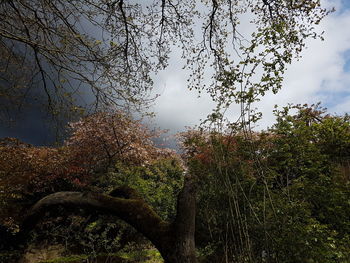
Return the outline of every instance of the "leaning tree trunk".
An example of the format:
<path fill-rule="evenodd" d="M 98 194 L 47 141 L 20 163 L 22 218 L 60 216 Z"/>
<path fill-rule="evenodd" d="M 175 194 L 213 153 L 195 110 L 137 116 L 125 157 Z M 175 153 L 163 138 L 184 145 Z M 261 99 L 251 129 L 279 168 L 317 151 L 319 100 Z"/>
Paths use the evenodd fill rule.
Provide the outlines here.
<path fill-rule="evenodd" d="M 166 263 L 196 263 L 195 246 L 195 241 L 194 237 L 195 229 L 195 207 L 196 203 L 195 182 L 193 178 L 186 176 L 183 188 L 178 197 L 177 206 L 177 214 L 174 222 L 169 223 L 162 220 L 156 213 L 139 195 L 136 191 L 128 187 L 121 187 L 115 190 L 109 195 L 94 193 L 68 192 L 60 192 L 49 195 L 39 201 L 34 205 L 25 219 L 21 231 L 24 236 L 31 230 L 46 211 L 58 206 L 77 208 L 83 208 L 89 211 L 104 214 L 117 216 L 132 226 L 152 242 L 159 251 Z"/>

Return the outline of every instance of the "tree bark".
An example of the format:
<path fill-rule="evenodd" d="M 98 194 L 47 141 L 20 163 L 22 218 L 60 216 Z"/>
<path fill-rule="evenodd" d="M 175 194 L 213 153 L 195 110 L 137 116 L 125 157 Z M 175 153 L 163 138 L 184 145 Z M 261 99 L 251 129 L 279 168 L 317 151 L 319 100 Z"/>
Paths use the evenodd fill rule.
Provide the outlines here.
<path fill-rule="evenodd" d="M 136 191 L 128 187 L 122 187 L 112 192 L 111 195 L 107 195 L 96 193 L 66 192 L 60 192 L 49 195 L 39 201 L 31 208 L 22 225 L 22 229 L 23 233 L 27 233 L 34 228 L 36 224 L 45 212 L 55 207 L 60 206 L 67 208 L 82 208 L 92 212 L 98 212 L 102 214 L 115 215 L 129 224 L 151 241 L 159 251 L 166 263 L 196 263 L 195 246 L 195 241 L 194 237 L 195 229 L 195 205 L 196 201 L 195 184 L 194 180 L 186 176 L 183 188 L 178 197 L 177 208 L 177 214 L 174 222 L 167 222 L 161 219 L 157 213 L 142 199 Z"/>
<path fill-rule="evenodd" d="M 166 235 L 170 238 L 169 242 L 165 242 L 159 246 L 162 247 L 158 249 L 162 255 L 166 263 L 195 263 L 197 262 L 195 250 L 195 224 L 196 202 L 196 185 L 194 179 L 186 176 L 182 191 L 179 194 L 177 202 L 177 214 L 175 220 L 171 225 L 169 231 Z"/>

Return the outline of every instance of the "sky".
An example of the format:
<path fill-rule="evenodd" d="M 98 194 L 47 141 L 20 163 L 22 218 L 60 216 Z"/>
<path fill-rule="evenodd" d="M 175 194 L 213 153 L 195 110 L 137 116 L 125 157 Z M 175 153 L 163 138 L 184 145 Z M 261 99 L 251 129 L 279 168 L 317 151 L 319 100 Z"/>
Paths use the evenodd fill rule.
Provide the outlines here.
<path fill-rule="evenodd" d="M 302 58 L 292 63 L 286 72 L 282 90 L 275 94 L 267 94 L 260 102 L 255 105 L 263 114 L 263 118 L 259 124 L 258 129 L 265 129 L 274 123 L 273 109 L 276 104 L 282 107 L 289 103 L 302 104 L 306 103 L 311 104 L 319 102 L 331 113 L 342 114 L 350 112 L 350 0 L 327 0 L 323 1 L 324 7 L 335 7 L 336 11 L 324 19 L 318 27 L 319 32 L 325 31 L 324 41 L 316 40 L 308 40 L 306 49 L 302 53 Z M 197 92 L 186 90 L 186 74 L 181 69 L 181 63 L 176 63 L 176 56 L 173 56 L 171 66 L 165 71 L 160 74 L 155 84 L 155 90 L 161 94 L 153 108 L 156 114 L 155 123 L 159 124 L 161 128 L 169 129 L 173 132 L 184 130 L 184 127 L 199 124 L 199 119 L 204 119 L 211 111 L 214 106 L 209 97 L 204 95 L 199 99 Z M 228 119 L 236 120 L 239 111 L 233 107 L 229 114 Z"/>
<path fill-rule="evenodd" d="M 325 18 L 319 26 L 318 31 L 324 31 L 324 41 L 314 40 L 309 40 L 300 60 L 292 63 L 286 72 L 282 90 L 277 94 L 267 94 L 260 102 L 255 105 L 263 114 L 263 118 L 259 125 L 258 129 L 264 129 L 274 123 L 273 111 L 274 105 L 285 106 L 289 103 L 301 104 L 322 102 L 322 105 L 328 108 L 329 112 L 339 114 L 350 113 L 350 0 L 323 0 L 324 6 L 335 7 L 337 11 Z M 199 99 L 196 91 L 187 90 L 187 82 L 188 72 L 182 70 L 183 62 L 179 61 L 180 54 L 179 50 L 174 50 L 170 57 L 169 67 L 164 71 L 158 73 L 155 77 L 154 93 L 161 94 L 151 109 L 157 115 L 151 124 L 164 129 L 169 129 L 171 134 L 185 130 L 185 127 L 192 127 L 199 124 L 211 111 L 215 105 L 208 96 L 204 94 Z M 40 113 L 35 110 L 23 115 L 21 120 L 12 128 L 0 127 L 0 137 L 16 137 L 26 142 L 37 145 L 50 143 L 54 137 L 39 117 Z M 238 111 L 233 107 L 229 112 L 229 119 L 234 120 L 237 116 Z"/>

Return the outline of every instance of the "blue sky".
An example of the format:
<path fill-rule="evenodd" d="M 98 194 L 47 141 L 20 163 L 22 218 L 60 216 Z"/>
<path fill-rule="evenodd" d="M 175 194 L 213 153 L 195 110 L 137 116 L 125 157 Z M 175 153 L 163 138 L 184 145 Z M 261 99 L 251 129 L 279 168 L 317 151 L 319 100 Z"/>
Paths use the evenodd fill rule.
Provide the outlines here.
<path fill-rule="evenodd" d="M 349 49 L 347 50 L 343 53 L 343 54 L 345 61 L 343 68 L 344 71 L 346 72 L 350 72 L 350 49 Z"/>
<path fill-rule="evenodd" d="M 342 0 L 341 2 L 343 6 L 343 9 L 350 9 L 350 1 L 348 0 Z"/>

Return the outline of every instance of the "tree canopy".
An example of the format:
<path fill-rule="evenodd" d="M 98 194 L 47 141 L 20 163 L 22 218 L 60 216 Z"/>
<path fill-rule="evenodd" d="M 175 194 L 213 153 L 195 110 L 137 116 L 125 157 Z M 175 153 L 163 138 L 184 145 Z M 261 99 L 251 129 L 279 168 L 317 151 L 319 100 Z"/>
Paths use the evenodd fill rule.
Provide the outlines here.
<path fill-rule="evenodd" d="M 186 177 L 178 157 L 166 150 L 152 148 L 148 143 L 137 146 L 158 156 L 155 161 L 150 161 L 133 148 L 120 148 L 126 152 L 118 153 L 112 161 L 105 155 L 103 147 L 97 147 L 90 141 L 93 137 L 98 142 L 110 136 L 105 125 L 111 120 L 94 114 L 96 123 L 91 126 L 93 116 L 77 122 L 71 139 L 80 144 L 81 148 L 71 144 L 58 148 L 30 147 L 15 140 L 8 140 L 1 145 L 0 197 L 2 213 L 1 221 L 2 227 L 15 234 L 33 230 L 37 221 L 42 223 L 34 229 L 39 242 L 41 237 L 57 242 L 66 242 L 68 248 L 102 251 L 101 243 L 109 248 L 108 252 L 121 250 L 124 241 L 118 239 L 123 228 L 116 216 L 133 226 L 156 246 L 166 262 L 196 262 L 195 253 L 201 262 L 241 262 L 335 262 L 344 263 L 349 261 L 349 187 L 350 129 L 349 116 L 332 116 L 318 105 L 292 105 L 275 110 L 276 124 L 266 131 L 251 133 L 249 138 L 240 125 L 225 132 L 193 130 L 183 134 L 184 159 L 187 163 Z M 104 136 L 91 137 L 88 132 L 81 134 L 87 127 L 97 129 L 96 122 L 104 132 Z M 126 118 L 130 130 L 137 123 L 118 113 L 117 117 Z M 125 136 L 124 143 L 134 144 L 132 136 Z M 84 140 L 76 140 L 76 136 L 89 139 L 85 145 Z M 107 162 L 90 159 L 96 155 Z M 75 227 L 78 221 L 82 228 Z M 115 149 L 121 145 L 115 142 Z M 126 229 L 130 236 L 132 230 Z"/>
<path fill-rule="evenodd" d="M 348 262 L 350 258 L 349 251 L 349 196 L 349 141 L 350 135 L 349 116 L 332 116 L 318 105 L 291 105 L 275 111 L 277 121 L 268 131 L 254 132 L 249 136 L 239 127 L 234 133 L 231 128 L 227 133 L 191 131 L 185 135 L 184 146 L 188 153 L 190 172 L 201 178 L 198 204 L 197 227 L 197 245 L 207 262 L 272 262 Z"/>
<path fill-rule="evenodd" d="M 48 112 L 54 116 L 65 111 L 82 113 L 87 109 L 94 111 L 70 125 L 71 135 L 61 147 L 34 147 L 13 139 L 4 139 L 0 145 L 0 182 L 1 230 L 22 241 L 38 221 L 45 222 L 35 230 L 38 235 L 63 236 L 68 243 L 66 233 L 80 233 L 75 239 L 79 250 L 86 249 L 86 237 L 80 239 L 81 233 L 96 242 L 92 229 L 114 248 L 123 246 L 118 238 L 123 224 L 114 217 L 124 220 L 151 241 L 167 263 L 224 262 L 333 262 L 346 263 L 349 259 L 349 147 L 349 116 L 329 116 L 319 105 L 289 106 L 275 112 L 277 123 L 267 131 L 255 132 L 246 129 L 246 122 L 256 121 L 256 116 L 251 116 L 251 104 L 269 91 L 276 93 L 281 87 L 286 66 L 299 57 L 307 39 L 323 37 L 315 28 L 330 11 L 321 7 L 319 0 L 242 0 L 180 1 L 168 0 L 152 1 L 94 0 L 52 1 L 2 0 L 0 6 L 0 95 L 2 114 L 35 98 L 48 106 Z M 157 135 L 120 109 L 140 108 L 149 104 L 155 73 L 168 67 L 171 50 L 180 48 L 189 77 L 188 88 L 208 92 L 217 105 L 216 112 L 209 117 L 222 129 L 191 130 L 181 135 L 184 151 L 183 160 L 174 152 L 156 147 L 151 139 Z M 241 123 L 230 123 L 226 131 L 221 125 L 221 113 L 233 103 L 241 103 Z M 70 228 L 44 233 L 45 226 L 58 223 Z M 62 213 L 73 208 L 79 219 Z M 73 226 L 77 221 L 83 223 L 79 231 Z M 198 196 L 198 214 L 195 206 Z"/>
<path fill-rule="evenodd" d="M 248 1 L 227 0 L 197 1 L 190 0 L 182 1 L 166 0 L 158 1 L 88 0 L 66 1 L 56 0 L 52 1 L 2 0 L 0 4 L 0 43 L 2 51 L 0 69 L 0 93 L 4 107 L 2 114 L 6 114 L 15 103 L 19 106 L 34 97 L 41 97 L 51 113 L 55 114 L 65 110 L 79 112 L 88 106 L 137 106 L 147 104 L 149 93 L 153 86 L 154 73 L 167 67 L 171 51 L 176 46 L 181 49 L 185 68 L 189 69 L 189 89 L 206 90 L 219 105 L 225 107 L 236 101 L 247 101 L 252 100 L 270 90 L 277 92 L 281 85 L 286 64 L 299 55 L 309 37 L 315 38 L 321 36 L 314 28 L 329 11 L 321 7 L 319 0 L 301 1 L 270 0 Z M 210 72 L 212 80 L 207 83 L 203 83 L 204 72 Z M 248 18 L 250 23 L 242 23 Z"/>

